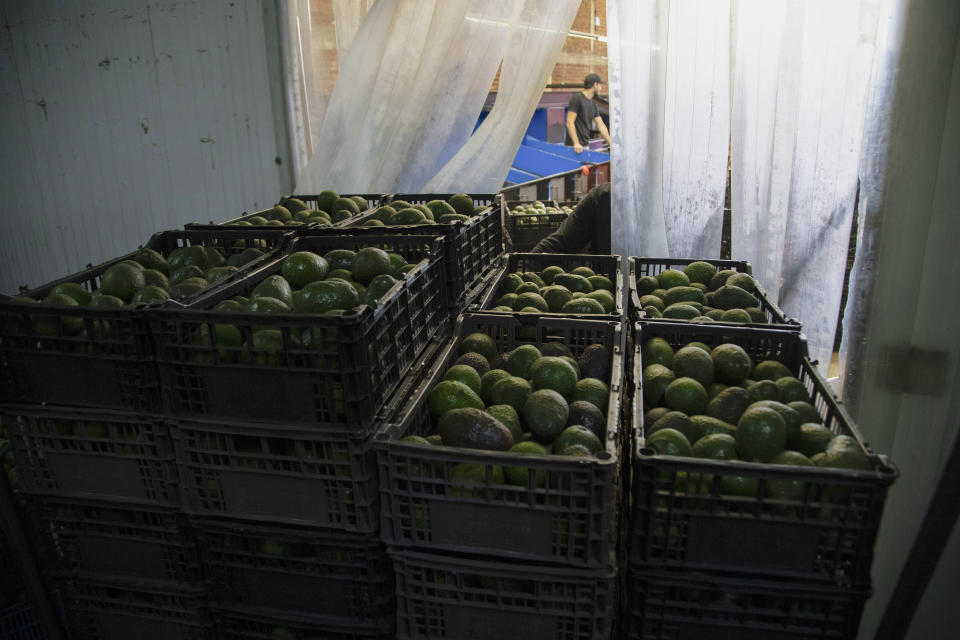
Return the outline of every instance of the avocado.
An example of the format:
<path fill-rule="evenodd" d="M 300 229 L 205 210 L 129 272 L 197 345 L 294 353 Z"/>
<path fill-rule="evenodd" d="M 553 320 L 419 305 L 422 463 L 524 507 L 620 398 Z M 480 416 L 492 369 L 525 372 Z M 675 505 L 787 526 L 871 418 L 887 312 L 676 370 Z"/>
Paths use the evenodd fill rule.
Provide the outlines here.
<path fill-rule="evenodd" d="M 727 310 L 736 308 L 743 309 L 751 307 L 756 307 L 760 304 L 755 297 L 740 287 L 725 285 L 715 291 L 713 297 L 713 306 L 719 309 Z"/>
<path fill-rule="evenodd" d="M 594 378 L 605 380 L 608 375 L 611 358 L 609 350 L 603 344 L 592 344 L 587 347 L 579 357 L 577 361 L 581 377 Z"/>
<path fill-rule="evenodd" d="M 488 413 L 472 407 L 452 409 L 443 414 L 439 421 L 439 433 L 444 444 L 449 446 L 499 451 L 505 451 L 513 445 L 513 436 L 507 427 Z"/>
<path fill-rule="evenodd" d="M 723 421 L 730 424 L 736 424 L 742 415 L 751 404 L 751 400 L 746 390 L 737 386 L 732 386 L 725 389 L 715 396 L 707 405 L 706 415 Z"/>
<path fill-rule="evenodd" d="M 606 421 L 602 412 L 595 406 L 589 402 L 581 400 L 577 400 L 569 404 L 569 411 L 566 426 L 581 425 L 585 427 L 595 434 L 599 438 L 603 438 L 606 425 Z"/>
<path fill-rule="evenodd" d="M 698 302 L 705 305 L 706 299 L 703 292 L 696 287 L 688 286 L 678 286 L 668 289 L 663 299 L 663 304 L 667 307 L 675 303 L 688 302 Z"/>
<path fill-rule="evenodd" d="M 449 200 L 449 204 L 457 213 L 469 216 L 473 215 L 474 211 L 474 204 L 472 198 L 466 194 L 460 193 L 452 196 Z"/>

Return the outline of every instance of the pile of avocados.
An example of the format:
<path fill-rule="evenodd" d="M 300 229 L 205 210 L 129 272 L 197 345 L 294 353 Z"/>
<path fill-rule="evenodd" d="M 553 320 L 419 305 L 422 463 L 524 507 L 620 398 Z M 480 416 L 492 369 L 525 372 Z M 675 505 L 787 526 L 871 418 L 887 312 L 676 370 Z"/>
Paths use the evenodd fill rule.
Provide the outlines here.
<path fill-rule="evenodd" d="M 774 359 L 766 359 L 756 363 L 740 345 L 725 342 L 711 349 L 705 343 L 693 341 L 676 350 L 662 337 L 652 337 L 644 343 L 641 350 L 644 417 L 646 444 L 660 454 L 736 462 L 741 461 L 786 465 L 827 467 L 862 470 L 871 470 L 869 458 L 854 438 L 834 433 L 825 426 L 805 385 L 782 363 Z M 731 475 L 722 477 L 721 490 L 728 494 L 756 496 L 758 489 L 757 478 Z M 772 498 L 797 499 L 803 490 L 803 481 L 777 479 L 768 481 L 767 492 Z M 712 478 L 681 478 L 691 483 L 690 492 L 708 492 Z"/>
<path fill-rule="evenodd" d="M 566 272 L 561 266 L 551 265 L 538 272 L 514 272 L 506 275 L 497 293 L 498 297 L 491 311 L 530 313 L 608 314 L 616 312 L 613 282 L 606 276 L 596 274 L 590 267 L 580 266 Z"/>
<path fill-rule="evenodd" d="M 637 278 L 636 285 L 640 306 L 649 318 L 661 318 L 689 320 L 704 322 L 769 323 L 756 295 L 758 285 L 752 276 L 732 270 L 718 270 L 714 265 L 703 261 L 695 261 L 686 266 L 684 270 L 667 269 L 654 276 L 642 276 Z"/>
<path fill-rule="evenodd" d="M 542 217 L 551 214 L 565 214 L 569 215 L 574 210 L 568 206 L 555 207 L 546 205 L 543 201 L 534 201 L 526 204 L 518 204 L 513 206 L 509 212 L 515 217 L 514 223 L 518 226 L 531 226 L 546 222 L 547 218 Z"/>
<path fill-rule="evenodd" d="M 524 455 L 553 455 L 591 458 L 604 449 L 607 425 L 606 415 L 610 391 L 606 381 L 610 372 L 611 352 L 602 344 L 588 345 L 576 359 L 569 348 L 559 341 L 537 345 L 524 343 L 505 353 L 499 352 L 493 339 L 485 333 L 477 332 L 466 336 L 459 345 L 458 357 L 429 391 L 428 404 L 433 421 L 433 433 L 425 436 L 406 435 L 403 442 L 426 446 L 443 446 L 509 452 Z M 493 472 L 496 482 L 526 486 L 528 482 L 528 468 L 522 466 L 508 467 L 495 466 Z M 454 480 L 482 480 L 485 466 L 463 463 L 453 470 Z M 546 472 L 540 469 L 534 478 L 537 486 L 545 486 Z"/>
<path fill-rule="evenodd" d="M 338 314 L 367 305 L 373 307 L 417 265 L 408 262 L 404 256 L 373 246 L 356 249 L 333 249 L 322 255 L 309 251 L 297 251 L 284 258 L 278 273 L 264 277 L 253 287 L 248 296 L 237 295 L 219 302 L 212 310 L 222 312 L 238 312 L 262 314 Z M 263 326 L 253 328 L 247 345 L 244 341 L 242 332 L 235 324 L 216 324 L 213 336 L 216 347 L 242 347 L 272 351 L 280 350 L 283 344 L 282 329 Z M 291 339 L 300 346 L 309 347 L 314 337 L 323 334 L 318 331 L 304 331 L 302 335 L 291 335 Z M 202 325 L 196 338 L 197 344 L 209 344 L 207 325 Z M 261 359 L 263 364 L 277 364 L 269 359 Z M 229 353 L 221 353 L 221 357 L 229 357 Z"/>
<path fill-rule="evenodd" d="M 301 199 L 290 197 L 284 199 L 277 205 L 259 214 L 229 223 L 238 226 L 300 226 L 313 223 L 319 226 L 329 226 L 357 215 L 367 209 L 369 205 L 367 200 L 360 196 L 342 197 L 333 190 L 324 190 L 317 197 L 317 208 L 312 209 Z"/>
<path fill-rule="evenodd" d="M 443 224 L 468 221 L 473 216 L 486 207 L 475 207 L 472 198 L 466 194 L 461 193 L 451 196 L 447 201 L 435 199 L 423 204 L 412 204 L 403 200 L 395 200 L 386 205 L 377 208 L 360 226 L 396 226 L 426 224 Z"/>
<path fill-rule="evenodd" d="M 162 302 L 169 299 L 180 300 L 193 296 L 218 281 L 230 276 L 246 264 L 264 257 L 266 247 L 261 241 L 260 248 L 252 247 L 243 248 L 226 257 L 219 248 L 196 244 L 175 249 L 165 256 L 150 248 L 139 249 L 132 258 L 120 261 L 106 269 L 99 279 L 98 286 L 90 290 L 78 282 L 64 282 L 57 285 L 40 301 L 26 296 L 14 296 L 13 301 L 45 304 L 70 307 L 81 306 L 112 308 L 121 308 Z M 58 324 L 65 336 L 81 335 L 84 330 L 82 319 L 65 315 L 59 321 L 53 316 L 36 318 L 34 325 L 37 331 L 44 335 L 56 335 Z"/>

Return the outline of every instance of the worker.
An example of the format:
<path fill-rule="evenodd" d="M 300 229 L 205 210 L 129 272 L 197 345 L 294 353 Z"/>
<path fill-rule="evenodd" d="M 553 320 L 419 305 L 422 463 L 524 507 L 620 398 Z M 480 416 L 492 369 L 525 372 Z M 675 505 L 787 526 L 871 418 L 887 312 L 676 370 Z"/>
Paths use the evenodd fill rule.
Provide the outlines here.
<path fill-rule="evenodd" d="M 611 253 L 611 223 L 610 182 L 595 186 L 578 204 L 570 215 L 563 221 L 558 229 L 543 239 L 532 249 L 532 253 L 590 253 L 600 255 L 607 255 Z"/>
<path fill-rule="evenodd" d="M 566 146 L 573 146 L 576 155 L 582 153 L 585 144 L 589 142 L 592 124 L 595 124 L 601 135 L 610 146 L 610 136 L 607 128 L 599 114 L 599 108 L 594 100 L 603 85 L 602 79 L 595 73 L 589 73 L 584 80 L 584 89 L 571 96 L 568 106 L 566 121 Z"/>

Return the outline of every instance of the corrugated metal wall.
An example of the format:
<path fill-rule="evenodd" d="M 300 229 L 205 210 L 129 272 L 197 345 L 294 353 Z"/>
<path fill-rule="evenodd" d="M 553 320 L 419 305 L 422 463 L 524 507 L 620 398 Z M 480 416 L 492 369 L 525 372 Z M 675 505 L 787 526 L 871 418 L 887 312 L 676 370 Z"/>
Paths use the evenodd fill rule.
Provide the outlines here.
<path fill-rule="evenodd" d="M 0 0 L 0 273 L 0 292 L 13 293 L 20 284 L 35 286 L 134 249 L 156 231 L 181 228 L 186 222 L 220 220 L 274 203 L 291 185 L 283 111 L 275 5 L 273 0 L 179 0 L 163 2 L 135 2 L 120 0 Z"/>

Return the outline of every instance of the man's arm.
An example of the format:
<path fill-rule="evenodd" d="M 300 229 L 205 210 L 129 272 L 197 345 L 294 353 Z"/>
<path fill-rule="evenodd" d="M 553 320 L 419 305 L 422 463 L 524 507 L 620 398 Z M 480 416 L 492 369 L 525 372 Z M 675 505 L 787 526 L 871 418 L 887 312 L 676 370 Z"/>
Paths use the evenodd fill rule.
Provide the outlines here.
<path fill-rule="evenodd" d="M 577 206 L 574 210 L 561 224 L 557 230 L 539 242 L 530 252 L 534 253 L 574 253 L 584 248 L 591 240 L 591 231 L 598 215 L 599 197 L 602 186 L 593 189 Z"/>
<path fill-rule="evenodd" d="M 575 110 L 569 109 L 567 113 L 567 118 L 566 123 L 567 131 L 573 143 L 574 151 L 578 154 L 582 152 L 583 147 L 577 136 L 575 122 L 578 114 Z"/>
<path fill-rule="evenodd" d="M 600 133 L 603 138 L 604 138 L 608 145 L 611 145 L 611 141 L 608 129 L 603 121 L 602 117 L 598 115 L 595 118 L 595 122 Z"/>

